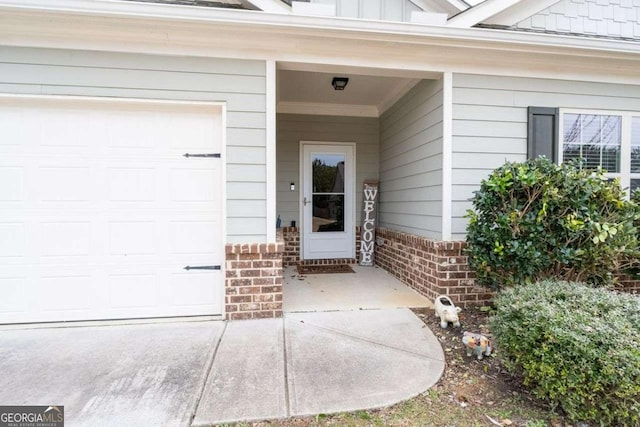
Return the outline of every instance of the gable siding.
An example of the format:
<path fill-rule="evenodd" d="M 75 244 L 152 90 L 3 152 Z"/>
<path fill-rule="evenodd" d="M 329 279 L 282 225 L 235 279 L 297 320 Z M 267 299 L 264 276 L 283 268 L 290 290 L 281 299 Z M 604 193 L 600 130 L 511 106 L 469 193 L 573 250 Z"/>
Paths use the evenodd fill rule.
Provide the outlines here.
<path fill-rule="evenodd" d="M 0 47 L 0 93 L 43 95 L 60 95 L 137 98 L 185 101 L 221 101 L 227 103 L 227 241 L 231 243 L 266 242 L 266 110 L 265 61 L 260 61 L 154 56 L 47 49 Z"/>
<path fill-rule="evenodd" d="M 331 4 L 336 6 L 336 16 L 348 18 L 353 18 L 375 20 L 410 22 L 412 11 L 423 11 L 409 0 L 311 0 L 311 3 Z"/>
<path fill-rule="evenodd" d="M 464 239 L 467 221 L 464 217 L 466 210 L 471 208 L 470 199 L 482 180 L 496 168 L 508 161 L 526 161 L 527 141 L 527 106 L 541 107 L 625 110 L 640 111 L 640 86 L 554 80 L 455 74 L 453 80 L 453 126 L 452 225 L 453 239 Z"/>
<path fill-rule="evenodd" d="M 361 208 L 363 203 L 362 192 L 364 180 L 378 180 L 378 119 L 374 118 L 348 117 L 284 114 L 277 114 L 276 148 L 277 168 L 276 212 L 281 216 L 282 226 L 289 226 L 293 219 L 300 226 L 300 191 L 302 187 L 300 180 L 300 141 L 339 142 L 351 142 L 356 144 L 355 150 L 356 170 L 356 226 L 361 223 Z M 290 190 L 290 182 L 297 184 L 294 192 Z"/>
<path fill-rule="evenodd" d="M 380 193 L 379 214 L 380 226 L 426 237 L 442 238 L 442 154 L 443 86 L 442 81 L 425 80 L 419 83 L 384 114 L 380 120 Z"/>
<path fill-rule="evenodd" d="M 636 0 L 563 0 L 515 25 L 514 27 L 520 29 L 557 32 L 634 39 L 640 39 L 640 2 Z"/>

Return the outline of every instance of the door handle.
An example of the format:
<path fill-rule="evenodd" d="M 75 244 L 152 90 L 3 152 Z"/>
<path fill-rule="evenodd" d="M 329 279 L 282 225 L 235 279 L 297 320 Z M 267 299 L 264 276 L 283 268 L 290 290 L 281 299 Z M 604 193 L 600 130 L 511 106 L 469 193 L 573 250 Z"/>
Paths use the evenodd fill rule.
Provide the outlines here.
<path fill-rule="evenodd" d="M 303 205 L 305 206 L 309 203 L 310 203 L 309 199 L 308 201 L 306 196 L 305 198 L 304 196 Z"/>

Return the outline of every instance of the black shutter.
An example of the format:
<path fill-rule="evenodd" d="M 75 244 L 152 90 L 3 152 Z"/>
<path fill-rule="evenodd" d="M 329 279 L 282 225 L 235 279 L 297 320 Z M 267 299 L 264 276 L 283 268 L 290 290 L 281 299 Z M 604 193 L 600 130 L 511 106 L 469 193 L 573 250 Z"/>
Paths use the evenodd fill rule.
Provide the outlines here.
<path fill-rule="evenodd" d="M 558 108 L 538 107 L 528 107 L 528 132 L 527 155 L 527 159 L 534 159 L 540 156 L 544 156 L 556 163 L 557 161 L 559 113 Z"/>

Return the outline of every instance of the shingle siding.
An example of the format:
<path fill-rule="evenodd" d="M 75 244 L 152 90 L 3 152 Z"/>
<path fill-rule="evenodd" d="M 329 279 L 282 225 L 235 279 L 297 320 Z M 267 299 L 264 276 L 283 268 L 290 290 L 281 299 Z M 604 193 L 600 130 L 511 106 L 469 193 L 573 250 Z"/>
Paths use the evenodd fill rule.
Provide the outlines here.
<path fill-rule="evenodd" d="M 544 31 L 630 39 L 640 39 L 640 2 L 636 0 L 563 0 L 516 24 L 514 28 L 524 30 Z"/>

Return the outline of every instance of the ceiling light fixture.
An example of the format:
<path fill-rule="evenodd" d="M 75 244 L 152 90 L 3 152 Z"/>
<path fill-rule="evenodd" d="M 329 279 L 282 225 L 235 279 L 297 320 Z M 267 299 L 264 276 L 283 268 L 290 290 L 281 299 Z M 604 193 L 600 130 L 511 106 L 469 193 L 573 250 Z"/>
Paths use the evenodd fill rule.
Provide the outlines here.
<path fill-rule="evenodd" d="M 349 81 L 349 78 L 345 77 L 334 77 L 332 80 L 332 86 L 333 86 L 335 90 L 340 91 L 344 90 L 347 85 Z"/>

